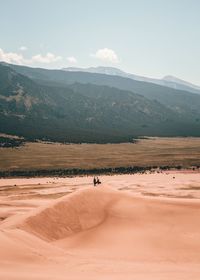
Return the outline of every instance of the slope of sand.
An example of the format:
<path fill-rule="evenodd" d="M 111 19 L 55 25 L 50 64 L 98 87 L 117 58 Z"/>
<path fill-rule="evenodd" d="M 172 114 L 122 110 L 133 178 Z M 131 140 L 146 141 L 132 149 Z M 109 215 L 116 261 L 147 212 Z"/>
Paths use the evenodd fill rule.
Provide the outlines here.
<path fill-rule="evenodd" d="M 93 188 L 85 182 L 91 182 L 91 178 L 60 179 L 60 184 L 57 188 L 57 193 L 61 192 L 58 187 L 67 188 L 64 184 L 65 179 L 69 185 L 67 190 L 74 188 L 75 192 L 55 199 L 36 197 L 27 199 L 27 193 L 33 191 L 39 185 L 33 185 L 30 191 L 30 180 L 29 185 L 23 181 L 20 192 L 28 185 L 23 200 L 18 200 L 10 194 L 10 199 L 5 193 L 6 183 L 1 182 L 4 192 L 0 197 L 3 211 L 9 213 L 0 223 L 0 279 L 71 279 L 101 279 L 105 280 L 120 279 L 158 280 L 167 279 L 200 279 L 200 200 L 193 195 L 192 199 L 185 198 L 188 184 L 193 184 L 198 194 L 197 186 L 200 174 L 148 174 L 150 175 L 102 177 L 104 183 L 99 187 Z M 139 183 L 142 189 L 141 193 L 133 191 Z M 187 183 L 177 190 L 175 186 L 179 186 L 182 180 Z M 50 191 L 53 186 L 45 186 Z M 173 198 L 169 198 L 169 194 L 173 194 Z M 10 206 L 13 210 L 8 212 Z M 177 191 L 179 195 L 175 198 Z"/>

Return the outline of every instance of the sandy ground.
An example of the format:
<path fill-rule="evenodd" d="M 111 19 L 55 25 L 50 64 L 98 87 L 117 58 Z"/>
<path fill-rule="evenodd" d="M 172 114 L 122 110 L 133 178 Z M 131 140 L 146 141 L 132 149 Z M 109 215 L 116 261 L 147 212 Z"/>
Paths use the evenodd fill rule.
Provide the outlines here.
<path fill-rule="evenodd" d="M 51 279 L 88 280 L 127 279 L 134 280 L 200 279 L 200 173 L 179 172 L 166 173 L 108 176 L 101 176 L 102 185 L 94 188 L 92 184 L 92 177 L 60 178 L 0 179 L 0 279 L 4 280 Z"/>

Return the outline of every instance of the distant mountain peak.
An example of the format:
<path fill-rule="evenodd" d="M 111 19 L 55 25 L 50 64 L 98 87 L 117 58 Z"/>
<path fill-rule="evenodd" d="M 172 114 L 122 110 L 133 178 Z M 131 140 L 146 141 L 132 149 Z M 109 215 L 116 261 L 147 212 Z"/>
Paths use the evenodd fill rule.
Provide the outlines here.
<path fill-rule="evenodd" d="M 152 83 L 172 88 L 179 90 L 190 91 L 190 92 L 200 94 L 200 86 L 198 86 L 178 78 L 171 75 L 166 76 L 161 79 L 155 79 L 141 76 L 129 73 L 126 72 L 118 68 L 113 67 L 101 66 L 96 66 L 98 67 L 81 68 L 71 67 L 61 69 L 65 71 L 82 72 L 95 73 L 115 76 L 119 76 L 132 79 L 137 81 L 141 81 L 145 82 Z"/>
<path fill-rule="evenodd" d="M 81 68 L 75 67 L 71 67 L 63 68 L 62 70 L 66 71 L 79 72 L 84 72 L 95 73 L 111 75 L 118 75 L 120 76 L 128 74 L 119 69 L 114 67 L 98 66 L 96 67 Z"/>
<path fill-rule="evenodd" d="M 164 76 L 163 79 L 163 80 L 176 83 L 182 84 L 187 86 L 192 87 L 196 89 L 200 90 L 200 86 L 195 85 L 189 82 L 185 81 L 181 79 L 171 75 L 166 75 L 168 76 Z"/>

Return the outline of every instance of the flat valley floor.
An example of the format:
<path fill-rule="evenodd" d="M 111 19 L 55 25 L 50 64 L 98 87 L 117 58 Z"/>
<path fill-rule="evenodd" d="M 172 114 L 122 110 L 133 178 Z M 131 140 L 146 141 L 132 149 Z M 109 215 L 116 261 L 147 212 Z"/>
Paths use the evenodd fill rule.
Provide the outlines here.
<path fill-rule="evenodd" d="M 162 172 L 164 173 L 105 176 L 100 177 L 102 184 L 94 188 L 91 177 L 57 178 L 0 179 L 0 279 L 6 280 L 49 279 L 90 280 L 127 279 L 146 280 L 191 279 L 196 280 L 200 278 L 200 173 L 185 171 Z"/>
<path fill-rule="evenodd" d="M 144 167 L 147 166 L 171 166 L 171 167 L 180 165 L 186 167 L 196 165 L 200 166 L 200 138 L 187 137 L 183 138 L 166 138 L 150 137 L 146 139 L 141 139 L 134 143 L 108 144 L 71 144 L 67 145 L 58 143 L 27 143 L 23 146 L 18 148 L 0 148 L 0 171 L 35 170 L 70 169 L 73 168 L 83 169 L 123 167 L 136 166 Z"/>

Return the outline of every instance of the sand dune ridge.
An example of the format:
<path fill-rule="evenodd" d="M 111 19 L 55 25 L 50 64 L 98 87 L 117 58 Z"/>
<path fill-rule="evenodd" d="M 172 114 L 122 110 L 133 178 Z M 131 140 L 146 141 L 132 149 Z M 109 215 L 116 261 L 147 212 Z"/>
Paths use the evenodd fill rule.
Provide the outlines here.
<path fill-rule="evenodd" d="M 109 189 L 102 191 L 98 189 L 87 189 L 73 194 L 60 199 L 56 203 L 52 204 L 46 208 L 33 215 L 25 219 L 20 227 L 39 236 L 44 239 L 49 241 L 61 239 L 66 237 L 74 233 L 77 233 L 94 227 L 100 224 L 105 220 L 109 206 L 116 198 L 114 194 L 110 195 Z"/>

